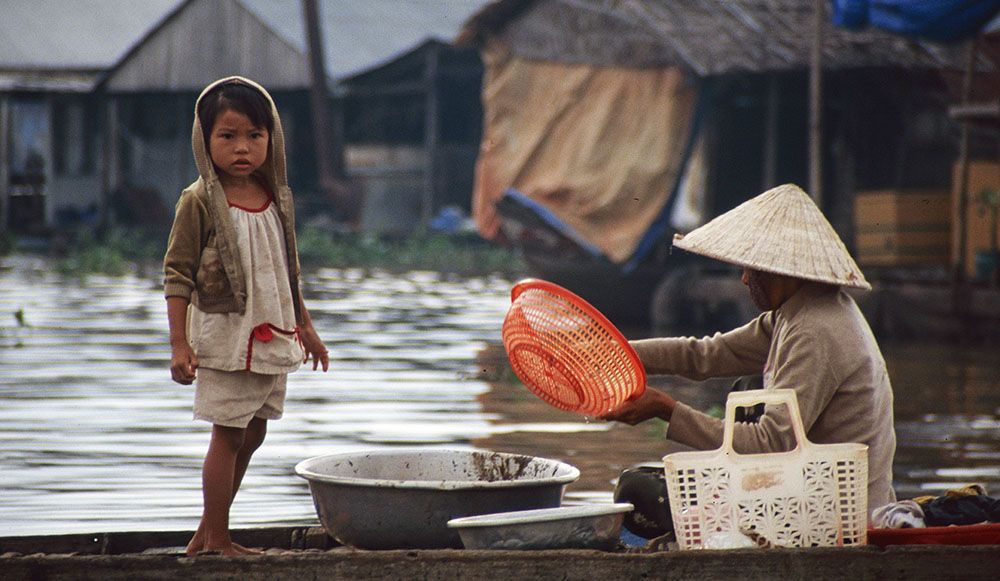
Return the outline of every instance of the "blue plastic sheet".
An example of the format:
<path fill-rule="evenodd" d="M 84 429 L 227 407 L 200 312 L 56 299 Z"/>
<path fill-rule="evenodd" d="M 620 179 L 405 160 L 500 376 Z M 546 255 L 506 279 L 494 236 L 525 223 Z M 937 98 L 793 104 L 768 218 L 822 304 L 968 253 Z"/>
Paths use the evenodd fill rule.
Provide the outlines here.
<path fill-rule="evenodd" d="M 1000 11 L 1000 0 L 831 0 L 833 23 L 838 26 L 856 30 L 872 26 L 902 35 L 940 42 L 957 42 L 977 35 Z"/>

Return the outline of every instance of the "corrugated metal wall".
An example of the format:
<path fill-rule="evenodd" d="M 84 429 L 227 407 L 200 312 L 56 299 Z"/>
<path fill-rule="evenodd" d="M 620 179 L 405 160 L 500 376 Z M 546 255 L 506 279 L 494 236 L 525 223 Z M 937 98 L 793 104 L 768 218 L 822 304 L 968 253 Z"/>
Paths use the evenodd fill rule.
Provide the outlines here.
<path fill-rule="evenodd" d="M 108 80 L 106 87 L 109 92 L 155 91 L 198 91 L 212 81 L 224 76 L 238 74 L 253 78 L 271 90 L 307 87 L 309 80 L 307 58 L 263 24 L 257 17 L 236 0 L 203 0 L 188 5 L 143 43 Z"/>

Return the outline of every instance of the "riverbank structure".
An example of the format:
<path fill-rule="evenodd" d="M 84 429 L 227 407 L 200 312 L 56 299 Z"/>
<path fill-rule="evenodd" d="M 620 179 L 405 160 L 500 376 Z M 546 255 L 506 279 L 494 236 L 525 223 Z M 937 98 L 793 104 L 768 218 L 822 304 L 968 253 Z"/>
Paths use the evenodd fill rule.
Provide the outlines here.
<path fill-rule="evenodd" d="M 116 221 L 168 229 L 178 193 L 197 177 L 189 145 L 194 102 L 202 87 L 219 78 L 237 74 L 257 80 L 274 95 L 285 124 L 291 185 L 310 215 L 325 214 L 341 218 L 341 198 L 327 196 L 321 181 L 310 92 L 313 86 L 303 0 L 83 0 L 9 0 L 0 23 L 0 232 L 28 236 Z M 340 155 L 328 158 L 352 185 L 353 196 L 360 199 L 351 226 L 376 232 L 414 229 L 446 205 L 469 206 L 472 168 L 479 141 L 479 85 L 482 71 L 477 52 L 449 45 L 464 20 L 486 0 L 359 2 L 352 0 L 316 0 L 331 141 L 341 140 Z"/>

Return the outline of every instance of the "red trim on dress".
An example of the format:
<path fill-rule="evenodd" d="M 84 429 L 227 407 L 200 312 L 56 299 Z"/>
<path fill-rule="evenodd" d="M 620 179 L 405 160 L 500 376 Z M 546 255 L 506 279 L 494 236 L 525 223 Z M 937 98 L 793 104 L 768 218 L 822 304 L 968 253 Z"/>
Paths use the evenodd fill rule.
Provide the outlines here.
<path fill-rule="evenodd" d="M 238 205 L 227 200 L 228 206 L 232 208 L 236 208 L 248 212 L 253 213 L 257 213 L 265 211 L 273 201 L 274 197 L 269 191 L 268 193 L 268 198 L 260 208 L 253 209 Z"/>

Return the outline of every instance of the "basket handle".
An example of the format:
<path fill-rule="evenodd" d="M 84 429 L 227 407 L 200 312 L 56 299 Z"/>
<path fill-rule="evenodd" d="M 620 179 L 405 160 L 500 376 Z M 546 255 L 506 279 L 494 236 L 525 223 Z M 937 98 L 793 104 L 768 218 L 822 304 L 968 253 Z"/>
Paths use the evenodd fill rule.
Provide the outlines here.
<path fill-rule="evenodd" d="M 772 389 L 770 390 L 752 390 L 730 393 L 727 398 L 724 425 L 724 432 L 722 450 L 728 454 L 736 454 L 732 444 L 734 435 L 736 410 L 741 407 L 748 407 L 761 403 L 773 405 L 787 404 L 796 442 L 795 449 L 804 448 L 809 445 L 802 421 L 795 391 L 791 389 Z"/>

